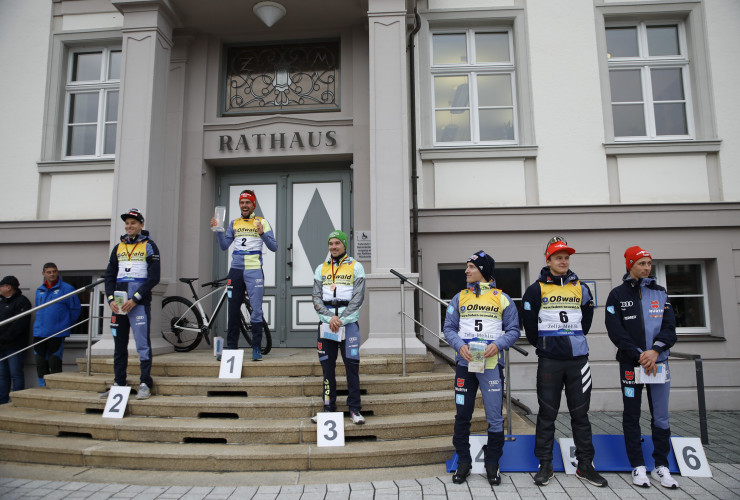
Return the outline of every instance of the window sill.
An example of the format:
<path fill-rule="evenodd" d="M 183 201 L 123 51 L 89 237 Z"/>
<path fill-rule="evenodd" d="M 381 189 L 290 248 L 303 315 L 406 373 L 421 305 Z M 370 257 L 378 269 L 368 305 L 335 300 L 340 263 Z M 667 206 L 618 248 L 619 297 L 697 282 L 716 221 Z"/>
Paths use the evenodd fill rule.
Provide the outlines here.
<path fill-rule="evenodd" d="M 471 146 L 457 147 L 442 147 L 426 148 L 420 149 L 420 155 L 422 160 L 482 159 L 491 158 L 537 158 L 538 146 L 509 146 L 487 146 L 475 147 Z"/>
<path fill-rule="evenodd" d="M 104 159 L 96 158 L 94 159 L 65 160 L 63 161 L 41 161 L 37 162 L 38 169 L 39 173 L 82 172 L 114 171 L 115 158 L 110 158 Z"/>
<path fill-rule="evenodd" d="M 604 143 L 605 151 L 607 155 L 636 155 L 655 154 L 678 153 L 715 153 L 720 151 L 722 140 L 713 140 L 711 141 L 644 141 L 614 142 Z"/>
<path fill-rule="evenodd" d="M 678 342 L 694 341 L 701 342 L 721 342 L 726 341 L 726 338 L 717 334 L 707 333 L 683 333 L 677 332 Z M 681 351 L 680 346 L 677 351 Z M 674 344 L 674 348 L 676 347 Z"/>

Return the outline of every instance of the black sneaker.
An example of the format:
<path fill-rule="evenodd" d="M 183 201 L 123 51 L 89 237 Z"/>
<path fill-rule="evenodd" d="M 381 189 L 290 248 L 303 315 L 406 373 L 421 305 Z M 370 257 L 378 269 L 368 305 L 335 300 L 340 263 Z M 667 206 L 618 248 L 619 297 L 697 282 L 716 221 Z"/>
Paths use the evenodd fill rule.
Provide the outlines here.
<path fill-rule="evenodd" d="M 576 472 L 576 475 L 578 478 L 588 482 L 593 485 L 599 487 L 604 487 L 608 485 L 608 481 L 599 474 L 594 468 L 592 464 L 582 464 L 579 462 Z"/>
<path fill-rule="evenodd" d="M 470 473 L 472 465 L 471 463 L 458 463 L 457 469 L 453 475 L 452 478 L 453 483 L 457 484 L 461 484 L 465 482 Z"/>
<path fill-rule="evenodd" d="M 499 471 L 499 467 L 496 465 L 485 465 L 486 474 L 489 484 L 493 486 L 501 484 L 501 477 Z"/>
<path fill-rule="evenodd" d="M 554 477 L 552 462 L 541 462 L 539 468 L 538 472 L 534 475 L 534 483 L 539 486 L 545 486 L 550 482 L 548 481 Z"/>

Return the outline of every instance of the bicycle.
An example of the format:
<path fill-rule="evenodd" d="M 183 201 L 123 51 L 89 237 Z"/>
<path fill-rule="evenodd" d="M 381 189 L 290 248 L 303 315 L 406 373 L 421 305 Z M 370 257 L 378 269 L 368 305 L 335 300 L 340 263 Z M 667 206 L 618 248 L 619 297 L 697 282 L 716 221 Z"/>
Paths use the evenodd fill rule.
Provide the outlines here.
<path fill-rule="evenodd" d="M 163 298 L 162 307 L 162 326 L 161 331 L 163 338 L 173 345 L 176 352 L 187 352 L 196 348 L 203 338 L 210 345 L 209 335 L 215 319 L 226 301 L 228 287 L 226 285 L 227 277 L 217 280 L 202 284 L 201 287 L 210 286 L 215 289 L 200 299 L 192 283 L 199 278 L 180 278 L 180 282 L 188 284 L 193 294 L 194 303 L 182 296 L 171 296 Z M 252 306 L 246 293 L 240 316 L 240 330 L 248 345 L 252 347 L 251 322 Z M 270 352 L 272 345 L 271 333 L 267 324 L 263 322 L 263 331 L 261 345 L 261 351 L 263 355 Z M 201 302 L 219 291 L 223 289 L 210 318 L 203 307 Z"/>

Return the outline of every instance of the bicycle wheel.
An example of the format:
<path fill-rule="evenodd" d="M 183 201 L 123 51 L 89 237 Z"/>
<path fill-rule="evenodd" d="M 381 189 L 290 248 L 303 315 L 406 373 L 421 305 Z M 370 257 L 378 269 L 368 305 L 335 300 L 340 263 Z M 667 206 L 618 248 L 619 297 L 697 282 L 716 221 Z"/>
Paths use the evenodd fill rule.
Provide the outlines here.
<path fill-rule="evenodd" d="M 203 334 L 202 330 L 203 322 L 199 312 L 193 308 L 193 304 L 188 300 L 182 297 L 177 296 L 165 297 L 162 304 L 161 332 L 164 339 L 173 345 L 176 351 L 181 352 L 185 352 L 193 350 L 201 341 Z"/>
<path fill-rule="evenodd" d="M 252 336 L 251 317 L 252 307 L 247 297 L 246 296 L 241 309 L 240 319 L 241 323 L 240 331 L 250 347 L 252 347 Z M 269 353 L 272 347 L 272 341 L 270 329 L 266 322 L 263 321 L 263 330 L 261 342 L 261 352 L 264 356 Z"/>

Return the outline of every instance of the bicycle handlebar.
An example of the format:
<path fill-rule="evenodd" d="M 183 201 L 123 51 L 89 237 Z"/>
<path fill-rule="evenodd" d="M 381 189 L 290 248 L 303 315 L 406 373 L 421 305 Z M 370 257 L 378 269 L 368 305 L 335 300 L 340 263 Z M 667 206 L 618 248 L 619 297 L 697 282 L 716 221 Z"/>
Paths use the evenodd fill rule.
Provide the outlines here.
<path fill-rule="evenodd" d="M 222 286 L 225 284 L 223 282 L 227 280 L 229 278 L 226 277 L 219 279 L 209 282 L 201 284 L 201 287 L 213 286 L 214 288 Z"/>

